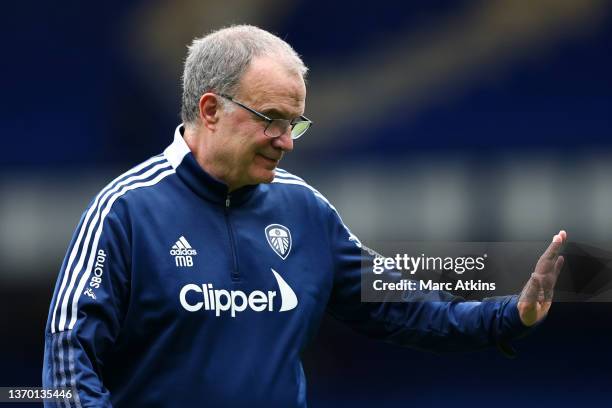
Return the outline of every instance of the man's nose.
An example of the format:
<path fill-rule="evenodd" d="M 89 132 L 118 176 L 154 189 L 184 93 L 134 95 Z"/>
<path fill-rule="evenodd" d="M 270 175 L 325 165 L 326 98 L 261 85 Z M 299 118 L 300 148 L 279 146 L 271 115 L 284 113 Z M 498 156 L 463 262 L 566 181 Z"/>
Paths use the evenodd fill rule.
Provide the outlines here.
<path fill-rule="evenodd" d="M 291 129 L 290 127 L 287 131 L 280 136 L 272 140 L 272 145 L 276 148 L 280 149 L 286 152 L 291 152 L 293 149 L 293 140 L 291 137 Z"/>

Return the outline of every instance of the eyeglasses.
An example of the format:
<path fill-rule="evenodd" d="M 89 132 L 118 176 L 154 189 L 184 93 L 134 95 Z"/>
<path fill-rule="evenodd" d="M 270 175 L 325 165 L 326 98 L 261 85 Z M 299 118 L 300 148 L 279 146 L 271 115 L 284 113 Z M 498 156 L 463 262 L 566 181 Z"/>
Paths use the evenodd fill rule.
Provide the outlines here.
<path fill-rule="evenodd" d="M 294 140 L 302 136 L 311 126 L 313 122 L 304 116 L 290 120 L 286 119 L 273 119 L 235 100 L 227 94 L 217 94 L 220 96 L 234 103 L 250 112 L 266 122 L 267 124 L 264 133 L 271 138 L 277 138 L 281 136 L 291 129 L 291 138 Z"/>

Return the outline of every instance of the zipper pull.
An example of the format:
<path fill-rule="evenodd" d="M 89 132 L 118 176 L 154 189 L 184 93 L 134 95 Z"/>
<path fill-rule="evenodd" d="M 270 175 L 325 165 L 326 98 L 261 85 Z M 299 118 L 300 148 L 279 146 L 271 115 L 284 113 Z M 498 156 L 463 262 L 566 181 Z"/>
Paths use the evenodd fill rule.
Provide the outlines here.
<path fill-rule="evenodd" d="M 229 194 L 226 198 L 225 204 L 227 209 L 228 208 L 230 207 L 230 196 Z"/>

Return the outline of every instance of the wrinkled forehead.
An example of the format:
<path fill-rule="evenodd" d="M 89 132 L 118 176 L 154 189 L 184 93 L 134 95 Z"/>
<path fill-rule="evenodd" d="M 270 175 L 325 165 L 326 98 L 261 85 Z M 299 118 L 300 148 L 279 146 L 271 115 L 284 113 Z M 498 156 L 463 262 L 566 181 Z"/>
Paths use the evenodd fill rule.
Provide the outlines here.
<path fill-rule="evenodd" d="M 304 113 L 306 93 L 305 83 L 300 73 L 284 62 L 268 57 L 256 57 L 251 63 L 241 78 L 237 97 L 243 102 L 249 104 L 256 109 L 275 109 L 285 113 L 290 116 L 296 117 Z"/>

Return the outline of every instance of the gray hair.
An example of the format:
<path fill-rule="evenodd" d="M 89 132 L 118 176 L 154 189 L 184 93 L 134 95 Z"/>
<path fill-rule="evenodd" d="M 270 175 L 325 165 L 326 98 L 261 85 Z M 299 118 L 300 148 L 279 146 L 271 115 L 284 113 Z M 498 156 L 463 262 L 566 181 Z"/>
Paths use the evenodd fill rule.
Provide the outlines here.
<path fill-rule="evenodd" d="M 278 37 L 257 27 L 249 25 L 236 25 L 214 31 L 201 38 L 196 38 L 188 48 L 188 52 L 184 67 L 181 118 L 186 125 L 196 125 L 199 117 L 199 100 L 204 93 L 211 91 L 233 95 L 238 89 L 240 79 L 254 57 L 269 55 L 277 57 L 287 64 L 288 69 L 300 74 L 304 78 L 308 70 L 299 56 L 290 45 Z"/>

